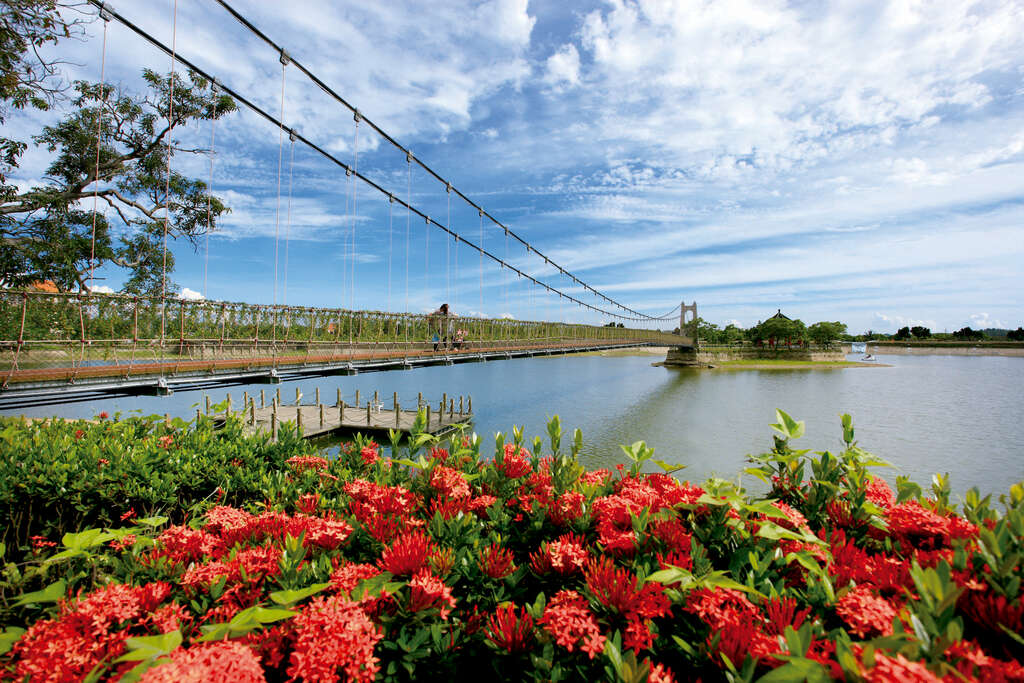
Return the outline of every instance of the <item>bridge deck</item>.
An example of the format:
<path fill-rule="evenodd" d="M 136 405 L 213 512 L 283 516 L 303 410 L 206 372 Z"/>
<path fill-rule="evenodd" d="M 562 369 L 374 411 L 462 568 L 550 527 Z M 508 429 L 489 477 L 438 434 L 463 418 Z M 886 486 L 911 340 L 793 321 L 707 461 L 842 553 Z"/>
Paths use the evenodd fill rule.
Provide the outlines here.
<path fill-rule="evenodd" d="M 651 345 L 648 341 L 596 341 L 554 346 L 541 343 L 506 344 L 455 350 L 372 348 L 342 353 L 312 353 L 251 356 L 238 358 L 202 359 L 177 358 L 154 362 L 127 362 L 68 366 L 19 368 L 0 372 L 7 384 L 0 392 L 0 401 L 42 400 L 48 397 L 116 392 L 169 392 L 172 388 L 186 385 L 271 381 L 303 376 L 401 369 L 440 364 L 449 364 L 625 348 Z"/>

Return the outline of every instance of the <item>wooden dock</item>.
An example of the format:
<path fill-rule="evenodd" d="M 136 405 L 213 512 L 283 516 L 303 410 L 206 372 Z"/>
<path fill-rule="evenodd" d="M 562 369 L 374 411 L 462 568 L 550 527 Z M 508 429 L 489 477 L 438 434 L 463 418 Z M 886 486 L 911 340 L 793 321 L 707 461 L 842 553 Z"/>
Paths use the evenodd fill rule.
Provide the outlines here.
<path fill-rule="evenodd" d="M 446 393 L 435 405 L 424 401 L 421 393 L 417 397 L 417 409 L 402 409 L 396 393 L 392 395 L 390 405 L 386 407 L 377 393 L 362 405 L 357 390 L 354 403 L 343 402 L 339 389 L 337 399 L 332 405 L 320 402 L 320 392 L 317 388 L 314 403 L 301 404 L 301 395 L 297 393 L 295 402 L 287 405 L 280 402 L 280 391 L 271 397 L 268 406 L 265 394 L 261 390 L 258 407 L 256 398 L 243 394 L 243 409 L 232 410 L 230 393 L 226 399 L 226 411 L 241 418 L 246 433 L 269 433 L 275 440 L 282 429 L 298 429 L 303 438 L 312 438 L 338 432 L 386 433 L 392 429 L 405 433 L 411 432 L 420 410 L 424 410 L 427 422 L 423 432 L 439 435 L 472 420 L 472 397 L 449 397 Z M 207 415 L 216 418 L 220 411 L 211 412 L 210 399 L 206 398 Z"/>

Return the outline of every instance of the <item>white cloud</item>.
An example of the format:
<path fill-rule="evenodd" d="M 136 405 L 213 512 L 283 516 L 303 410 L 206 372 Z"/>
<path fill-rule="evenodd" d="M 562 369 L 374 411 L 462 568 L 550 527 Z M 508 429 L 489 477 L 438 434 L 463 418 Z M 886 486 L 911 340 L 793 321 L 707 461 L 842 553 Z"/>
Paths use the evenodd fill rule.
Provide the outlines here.
<path fill-rule="evenodd" d="M 888 315 L 876 312 L 874 316 L 877 326 L 877 331 L 891 333 L 905 326 L 910 327 L 921 326 L 936 331 L 938 327 L 934 320 L 922 320 L 914 318 L 897 315 Z"/>
<path fill-rule="evenodd" d="M 115 293 L 115 290 L 109 286 L 105 285 L 94 285 L 89 288 L 91 292 L 98 293 L 111 294 Z"/>
<path fill-rule="evenodd" d="M 204 300 L 205 298 L 202 293 L 191 289 L 187 287 L 184 287 L 179 294 L 178 297 L 185 300 L 195 301 Z"/>
<path fill-rule="evenodd" d="M 580 58 L 576 46 L 570 43 L 563 46 L 546 60 L 546 69 L 545 80 L 554 85 L 562 84 L 575 85 L 579 83 Z"/>
<path fill-rule="evenodd" d="M 969 326 L 976 329 L 995 328 L 1009 328 L 1010 326 L 1003 320 L 993 318 L 985 311 L 980 313 L 975 313 L 970 315 L 970 321 Z"/>

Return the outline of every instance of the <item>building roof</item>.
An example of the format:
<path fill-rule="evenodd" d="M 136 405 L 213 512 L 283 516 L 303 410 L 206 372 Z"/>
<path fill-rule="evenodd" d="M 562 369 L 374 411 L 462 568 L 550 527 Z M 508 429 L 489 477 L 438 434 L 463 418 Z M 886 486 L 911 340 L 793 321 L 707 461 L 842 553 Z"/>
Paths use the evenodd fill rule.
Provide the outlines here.
<path fill-rule="evenodd" d="M 782 311 L 780 310 L 782 309 L 778 309 L 776 314 L 770 317 L 769 319 L 773 319 L 777 318 L 787 320 L 792 320 L 780 312 Z"/>

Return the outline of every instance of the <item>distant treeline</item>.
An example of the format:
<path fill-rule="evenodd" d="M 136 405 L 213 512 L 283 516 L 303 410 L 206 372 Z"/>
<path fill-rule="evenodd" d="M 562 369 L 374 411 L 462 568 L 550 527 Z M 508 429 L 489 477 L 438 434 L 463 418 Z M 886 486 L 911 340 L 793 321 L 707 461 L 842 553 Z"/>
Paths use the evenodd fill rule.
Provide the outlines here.
<path fill-rule="evenodd" d="M 977 330 L 967 327 L 951 332 L 932 332 L 929 328 L 921 326 L 903 326 L 894 335 L 871 330 L 859 335 L 847 334 L 847 324 L 837 321 L 821 321 L 808 326 L 800 320 L 787 318 L 780 313 L 749 328 L 744 328 L 731 323 L 722 327 L 699 318 L 687 325 L 687 331 L 692 335 L 696 326 L 696 335 L 702 343 L 732 345 L 740 344 L 801 346 L 812 343 L 826 348 L 835 342 L 872 341 L 976 342 L 981 341 L 1010 342 L 1024 342 L 1024 328 L 1019 327 L 1015 330 L 998 328 L 988 328 Z M 679 327 L 672 332 L 679 333 Z"/>

